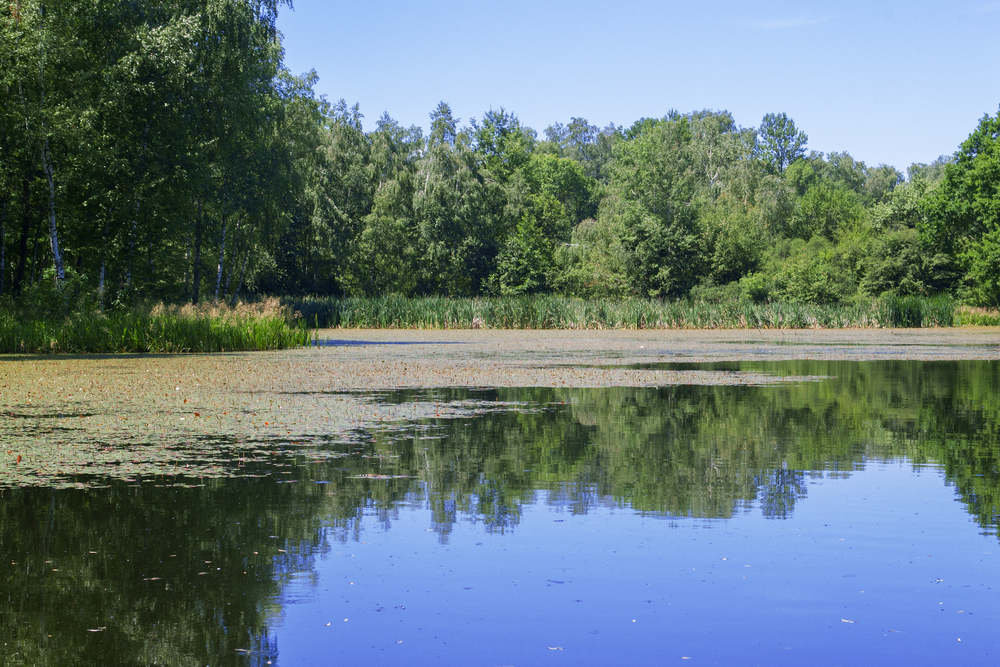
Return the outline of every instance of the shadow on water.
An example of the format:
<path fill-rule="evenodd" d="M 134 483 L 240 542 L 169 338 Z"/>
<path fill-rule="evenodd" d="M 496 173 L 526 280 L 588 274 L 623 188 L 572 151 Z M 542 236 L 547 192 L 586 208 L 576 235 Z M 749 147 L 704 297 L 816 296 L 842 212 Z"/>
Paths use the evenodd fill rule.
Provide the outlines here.
<path fill-rule="evenodd" d="M 576 516 L 613 506 L 659 518 L 728 519 L 751 510 L 775 521 L 790 517 L 807 498 L 808 481 L 812 476 L 856 471 L 875 461 L 904 460 L 915 466 L 938 464 L 981 530 L 995 533 L 1000 505 L 1000 375 L 994 362 L 786 362 L 696 365 L 702 370 L 762 371 L 780 375 L 827 376 L 825 381 L 775 386 L 675 386 L 660 388 L 556 389 L 420 389 L 366 394 L 368 400 L 391 405 L 430 401 L 455 408 L 445 414 L 360 429 L 349 443 L 327 437 L 263 443 L 215 442 L 245 454 L 226 459 L 219 477 L 122 476 L 93 489 L 6 488 L 0 496 L 0 635 L 7 664 L 58 665 L 87 664 L 92 656 L 116 656 L 119 664 L 265 665 L 279 654 L 274 626 L 283 587 L 295 573 L 308 571 L 334 544 L 358 539 L 364 521 L 390 529 L 402 507 L 423 508 L 440 543 L 446 544 L 459 522 L 472 521 L 493 536 L 518 530 L 525 509 L 544 498 Z M 669 364 L 670 369 L 692 369 L 690 364 Z"/>

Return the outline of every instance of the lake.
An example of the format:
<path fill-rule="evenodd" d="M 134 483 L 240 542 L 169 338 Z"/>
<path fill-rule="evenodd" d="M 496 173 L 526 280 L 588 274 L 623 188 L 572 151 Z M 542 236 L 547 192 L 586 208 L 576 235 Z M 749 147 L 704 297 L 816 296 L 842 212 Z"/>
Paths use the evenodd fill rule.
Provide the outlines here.
<path fill-rule="evenodd" d="M 313 664 L 630 665 L 692 664 L 733 665 L 997 664 L 1000 580 L 1000 379 L 993 332 L 945 341 L 923 337 L 853 341 L 839 333 L 745 340 L 681 335 L 480 336 L 480 332 L 341 333 L 315 349 L 253 355 L 73 358 L 5 357 L 0 363 L 0 559 L 0 639 L 4 664 L 309 665 Z"/>

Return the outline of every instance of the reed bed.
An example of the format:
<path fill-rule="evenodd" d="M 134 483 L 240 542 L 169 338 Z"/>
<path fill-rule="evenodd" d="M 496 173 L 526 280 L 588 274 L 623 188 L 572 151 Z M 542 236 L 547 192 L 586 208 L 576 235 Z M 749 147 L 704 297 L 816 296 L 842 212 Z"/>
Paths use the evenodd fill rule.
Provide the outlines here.
<path fill-rule="evenodd" d="M 955 326 L 1000 326 L 1000 311 L 995 309 L 975 308 L 963 306 L 956 309 L 955 316 Z"/>
<path fill-rule="evenodd" d="M 955 323 L 955 303 L 949 298 L 889 297 L 852 304 L 830 305 L 779 303 L 662 301 L 645 299 L 585 300 L 553 296 L 490 298 L 466 298 L 386 296 L 382 297 L 308 298 L 286 298 L 283 303 L 300 313 L 310 327 L 381 329 L 457 329 L 480 328 L 503 329 L 777 329 L 846 328 L 948 327 Z"/>
<path fill-rule="evenodd" d="M 35 320 L 14 312 L 0 312 L 0 353 L 197 353 L 282 349 L 309 344 L 309 334 L 302 321 L 293 323 L 276 298 L 256 305 L 240 305 L 235 308 L 217 307 L 166 307 L 161 304 L 150 307 L 139 307 L 130 311 L 105 313 L 93 312 L 80 313 L 57 320 Z"/>
<path fill-rule="evenodd" d="M 32 319 L 28 314 L 0 310 L 0 353 L 200 353 L 283 349 L 310 344 L 309 327 L 385 329 L 769 329 L 939 327 L 966 325 L 1000 326 L 999 312 L 957 306 L 950 298 L 889 297 L 860 303 L 835 305 L 777 303 L 664 301 L 643 299 L 587 300 L 545 295 L 507 298 L 373 297 L 268 299 L 256 304 L 241 304 L 234 308 L 222 306 L 141 306 L 128 311 L 79 313 L 64 318 Z"/>

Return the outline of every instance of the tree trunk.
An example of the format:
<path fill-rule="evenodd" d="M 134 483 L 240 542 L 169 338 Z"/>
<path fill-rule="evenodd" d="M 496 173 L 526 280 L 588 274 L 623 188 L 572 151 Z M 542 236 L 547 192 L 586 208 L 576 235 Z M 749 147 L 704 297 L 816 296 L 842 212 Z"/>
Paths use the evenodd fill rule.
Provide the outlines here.
<path fill-rule="evenodd" d="M 131 286 L 132 281 L 134 260 L 139 209 L 140 205 L 138 199 L 135 202 L 135 209 L 129 239 L 129 253 L 124 282 L 126 286 Z"/>
<path fill-rule="evenodd" d="M 220 249 L 217 270 L 217 277 L 215 285 L 213 301 L 214 305 L 218 303 L 219 291 L 223 270 L 224 255 L 225 251 L 227 226 L 227 221 L 225 212 L 222 217 L 222 231 L 220 243 Z"/>
<path fill-rule="evenodd" d="M 54 180 L 54 169 L 49 148 L 49 141 L 47 137 L 43 140 L 42 155 L 42 160 L 48 186 L 49 202 L 49 231 L 50 243 L 53 254 L 57 285 L 60 287 L 65 278 L 63 260 L 59 245 L 56 223 Z"/>
<path fill-rule="evenodd" d="M 227 273 L 225 283 L 221 292 L 224 299 L 225 295 L 229 293 L 230 285 L 232 282 L 232 278 L 235 271 L 236 263 L 235 261 L 230 261 L 230 269 Z M 238 253 L 238 248 L 230 254 L 235 255 Z"/>
<path fill-rule="evenodd" d="M 0 204 L 0 296 L 4 295 L 5 287 L 6 264 L 5 247 L 5 230 L 6 224 L 7 202 L 5 197 Z"/>
<path fill-rule="evenodd" d="M 19 246 L 19 255 L 17 268 L 12 286 L 12 291 L 15 298 L 20 297 L 26 267 L 28 238 L 30 227 L 31 212 L 30 207 L 30 181 L 25 177 L 22 181 L 22 228 Z"/>
<path fill-rule="evenodd" d="M 191 289 L 191 252 L 192 238 L 190 229 L 189 227 L 186 237 L 185 263 L 184 278 L 184 282 L 185 300 L 190 299 Z"/>
<path fill-rule="evenodd" d="M 6 281 L 6 220 L 8 196 L 4 191 L 0 206 L 0 297 L 5 293 Z M 6 131 L 0 131 L 0 155 L 8 156 L 7 136 Z M 2 107 L 0 107 L 0 112 L 5 116 L 7 115 L 6 98 Z"/>
<path fill-rule="evenodd" d="M 98 285 L 97 291 L 100 310 L 104 311 L 104 297 L 105 287 L 106 265 L 107 244 L 108 240 L 111 214 L 111 210 L 109 209 L 105 222 L 102 237 L 102 246 Z"/>
<path fill-rule="evenodd" d="M 54 262 L 56 285 L 60 288 L 65 277 L 62 254 L 59 246 L 56 222 L 55 191 L 54 184 L 54 166 L 50 150 L 50 143 L 48 133 L 48 125 L 45 118 L 46 104 L 46 92 L 44 74 L 44 66 L 45 56 L 43 31 L 42 40 L 39 46 L 38 77 L 41 107 L 42 112 L 41 125 L 43 139 L 41 147 L 41 165 L 45 175 L 48 187 L 48 202 L 49 238 Z M 40 26 L 44 26 L 44 5 L 40 5 L 39 9 L 42 19 Z"/>
<path fill-rule="evenodd" d="M 234 308 L 236 306 L 239 292 L 244 280 L 245 272 L 251 252 L 252 250 L 248 249 L 243 262 L 239 280 L 236 285 L 231 304 Z"/>
<path fill-rule="evenodd" d="M 201 260 L 201 252 L 203 217 L 202 201 L 200 196 L 197 201 L 197 211 L 195 227 L 195 234 L 192 285 L 191 303 L 196 306 L 199 302 L 200 294 L 201 270 L 200 264 Z"/>
<path fill-rule="evenodd" d="M 233 236 L 233 245 L 234 249 L 231 253 L 231 255 L 238 255 L 238 237 L 241 219 L 237 215 Z M 222 290 L 223 297 L 229 293 L 229 289 L 236 264 L 233 260 L 231 264 L 230 270 L 227 274 L 225 284 Z"/>
<path fill-rule="evenodd" d="M 127 286 L 131 286 L 132 282 L 135 259 L 135 250 L 137 242 L 136 238 L 138 233 L 138 221 L 140 209 L 140 198 L 137 191 L 135 197 L 134 215 L 129 240 L 129 255 L 125 281 Z M 144 129 L 144 135 L 141 152 L 138 161 L 138 169 L 139 179 L 145 175 L 145 158 L 147 150 L 149 123 L 147 122 Z"/>
<path fill-rule="evenodd" d="M 30 286 L 34 285 L 38 267 L 37 257 L 38 253 L 38 247 L 39 243 L 38 238 L 37 231 L 36 229 L 32 245 L 32 262 L 30 272 Z"/>

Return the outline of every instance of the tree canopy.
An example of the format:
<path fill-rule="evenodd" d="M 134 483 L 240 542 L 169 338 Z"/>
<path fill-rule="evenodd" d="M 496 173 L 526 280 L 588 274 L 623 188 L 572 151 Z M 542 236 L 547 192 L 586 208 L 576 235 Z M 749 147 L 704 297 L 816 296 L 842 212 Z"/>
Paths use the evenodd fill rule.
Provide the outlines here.
<path fill-rule="evenodd" d="M 507 108 L 490 109 L 463 124 L 444 100 L 430 112 L 427 129 L 403 126 L 386 112 L 367 126 L 359 105 L 330 101 L 315 94 L 316 72 L 296 76 L 285 69 L 275 21 L 278 0 L 144 0 L 128 3 L 19 0 L 0 9 L 0 298 L 31 304 L 38 292 L 71 289 L 91 295 L 95 307 L 120 307 L 139 299 L 232 301 L 249 294 L 510 294 L 543 291 L 578 296 L 638 295 L 657 298 L 847 300 L 883 295 L 950 293 L 976 305 L 1000 305 L 1000 160 L 997 117 L 986 116 L 956 154 L 900 170 L 888 165 L 869 166 L 845 152 L 806 152 L 808 137 L 786 113 L 768 113 L 756 128 L 740 126 L 726 110 L 678 111 L 602 128 L 581 117 L 551 124 L 540 136 Z"/>

